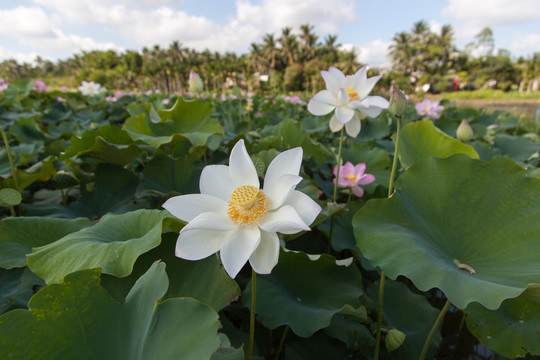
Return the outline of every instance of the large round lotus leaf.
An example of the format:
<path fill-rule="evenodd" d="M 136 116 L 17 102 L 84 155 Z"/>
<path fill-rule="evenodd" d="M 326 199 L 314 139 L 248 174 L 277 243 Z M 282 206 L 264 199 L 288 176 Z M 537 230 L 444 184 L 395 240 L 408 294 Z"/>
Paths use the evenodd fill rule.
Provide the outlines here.
<path fill-rule="evenodd" d="M 196 261 L 184 260 L 175 256 L 175 245 L 178 234 L 169 232 L 162 235 L 161 245 L 144 254 L 138 258 L 130 275 L 124 278 L 120 278 L 110 275 L 102 274 L 102 286 L 116 299 L 122 302 L 135 282 L 149 267 L 152 263 L 159 259 L 167 265 L 166 269 L 170 284 L 164 298 L 183 297 L 192 297 L 211 307 L 217 312 L 233 301 L 237 300 L 240 295 L 240 289 L 237 283 L 229 277 L 215 255 Z"/>
<path fill-rule="evenodd" d="M 433 122 L 428 120 L 409 123 L 402 128 L 399 149 L 399 157 L 401 164 L 405 167 L 409 167 L 419 160 L 432 157 L 441 158 L 445 158 L 458 153 L 463 153 L 474 159 L 478 159 L 479 157 L 474 148 L 459 141 L 449 136 L 434 126 Z"/>
<path fill-rule="evenodd" d="M 129 275 L 138 256 L 159 245 L 161 241 L 162 224 L 167 212 L 158 210 L 138 210 L 119 215 L 110 214 L 103 217 L 97 224 L 67 235 L 59 240 L 47 245 L 36 248 L 27 258 L 30 269 L 45 280 L 48 284 L 59 281 L 68 274 L 80 270 L 101 267 L 104 273 L 122 277 Z"/>
<path fill-rule="evenodd" d="M 429 159 L 418 162 L 398 178 L 394 195 L 388 199 L 371 200 L 354 215 L 353 224 L 357 245 L 364 255 L 373 265 L 378 266 L 393 280 L 400 274 L 410 278 L 419 289 L 425 291 L 434 287 L 440 288 L 455 306 L 463 308 L 475 300 L 490 309 L 496 309 L 504 299 L 520 296 L 529 283 L 536 283 L 540 277 L 538 262 L 540 252 L 540 179 L 527 177 L 524 170 L 509 159 L 499 156 L 488 162 L 471 159 L 461 154 L 445 159 Z"/>
<path fill-rule="evenodd" d="M 218 315 L 208 307 L 191 298 L 179 298 L 158 302 L 167 289 L 168 283 L 164 265 L 156 262 L 134 285 L 123 304 L 118 303 L 111 299 L 99 284 L 100 271 L 96 269 L 82 271 L 71 274 L 60 284 L 55 284 L 45 287 L 30 299 L 29 310 L 13 310 L 0 317 L 0 359 L 60 360 L 80 360 L 101 359 L 105 360 L 184 359 L 209 359 L 219 345 L 217 330 L 219 326 Z"/>
<path fill-rule="evenodd" d="M 359 297 L 362 293 L 362 277 L 357 267 L 342 263 L 338 265 L 332 256 L 324 255 L 315 260 L 311 260 L 305 253 L 286 252 L 280 254 L 279 262 L 270 275 L 257 275 L 256 312 L 258 320 L 267 328 L 274 329 L 282 325 L 289 325 L 296 334 L 303 337 L 309 337 L 316 331 L 329 326 L 333 315 L 341 311 L 345 305 L 350 305 L 357 309 L 359 305 Z M 247 285 L 242 298 L 245 305 L 250 307 L 251 301 L 251 282 Z"/>
<path fill-rule="evenodd" d="M 80 230 L 90 225 L 90 221 L 86 218 L 72 219 L 61 219 L 38 217 L 18 217 L 4 219 L 0 227 L 0 267 L 8 269 L 16 267 L 25 267 L 27 264 L 26 254 L 30 254 L 33 247 L 43 246 L 51 243 L 69 234 Z"/>
<path fill-rule="evenodd" d="M 479 339 L 482 344 L 504 356 L 510 358 L 523 357 L 528 353 L 535 355 L 540 355 L 540 303 L 532 301 L 523 294 L 519 297 L 505 300 L 499 309 L 495 310 L 489 310 L 476 303 L 470 304 L 465 310 L 467 314 L 466 320 L 468 328 L 475 337 Z"/>

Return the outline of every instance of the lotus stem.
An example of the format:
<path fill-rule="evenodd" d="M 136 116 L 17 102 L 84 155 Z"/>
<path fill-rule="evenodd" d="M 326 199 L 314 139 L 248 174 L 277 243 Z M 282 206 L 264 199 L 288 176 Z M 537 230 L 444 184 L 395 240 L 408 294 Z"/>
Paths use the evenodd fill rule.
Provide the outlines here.
<path fill-rule="evenodd" d="M 256 273 L 252 268 L 252 288 L 251 301 L 250 318 L 250 322 L 249 341 L 247 355 L 247 360 L 252 360 L 252 355 L 254 343 L 255 318 L 256 296 Z"/>
<path fill-rule="evenodd" d="M 340 171 L 341 158 L 342 152 L 342 148 L 344 137 L 344 126 L 341 130 L 340 134 L 340 138 L 338 151 L 337 164 L 336 174 L 334 186 L 333 197 L 333 202 L 337 204 L 337 192 L 338 182 Z M 330 231 L 329 235 L 328 250 L 327 252 L 330 253 L 332 249 L 332 242 L 334 223 L 335 219 L 335 215 L 332 215 L 331 220 Z"/>
<path fill-rule="evenodd" d="M 17 178 L 15 171 L 14 163 L 12 158 L 8 141 L 7 136 L 3 129 L 1 127 L 0 130 L 5 146 L 12 174 L 15 188 L 15 190 L 19 191 L 19 188 Z"/>
<path fill-rule="evenodd" d="M 383 300 L 384 294 L 384 289 L 385 273 L 381 270 L 378 299 L 377 325 L 376 334 L 376 340 L 374 354 L 374 360 L 378 360 L 380 344 L 382 321 Z M 397 162 L 399 151 L 400 132 L 401 128 L 402 118 L 401 116 L 396 116 L 397 121 L 396 136 L 396 141 L 393 160 L 391 173 L 389 182 L 388 197 L 389 199 L 391 197 L 394 191 L 394 180 L 397 170 Z"/>
<path fill-rule="evenodd" d="M 287 334 L 290 327 L 288 324 L 285 328 L 281 337 L 278 349 L 276 353 L 275 360 L 278 360 L 282 350 L 285 340 Z"/>
<path fill-rule="evenodd" d="M 429 333 L 424 344 L 422 351 L 420 355 L 419 360 L 424 360 L 427 353 L 432 340 L 436 332 L 440 326 L 445 316 L 451 305 L 451 301 L 447 299 L 447 300 L 434 324 Z"/>

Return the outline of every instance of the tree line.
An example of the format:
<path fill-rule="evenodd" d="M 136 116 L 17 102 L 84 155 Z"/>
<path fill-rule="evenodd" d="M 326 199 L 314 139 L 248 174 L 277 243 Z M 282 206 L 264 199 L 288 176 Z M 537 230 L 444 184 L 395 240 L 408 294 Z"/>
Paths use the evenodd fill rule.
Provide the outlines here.
<path fill-rule="evenodd" d="M 290 26 L 283 28 L 279 34 L 266 33 L 261 41 L 252 43 L 248 53 L 240 55 L 232 52 L 220 53 L 208 50 L 198 51 L 182 46 L 181 41 L 173 41 L 166 49 L 158 45 L 138 51 L 130 50 L 120 53 L 113 51 L 85 51 L 70 58 L 54 62 L 38 56 L 33 64 L 26 63 L 20 64 L 13 59 L 0 62 L 0 77 L 10 81 L 18 79 L 42 79 L 50 86 L 59 86 L 77 87 L 83 80 L 96 82 L 111 90 L 157 90 L 167 92 L 186 92 L 189 74 L 192 69 L 201 75 L 208 92 L 222 92 L 234 86 L 256 92 L 281 93 L 291 91 L 312 93 L 325 86 L 318 72 L 334 65 L 345 73 L 352 74 L 363 65 L 357 60 L 357 49 L 344 49 L 335 34 L 328 34 L 322 39 L 315 33 L 313 25 L 303 24 L 295 34 Z M 492 30 L 485 27 L 464 50 L 457 49 L 454 40 L 454 31 L 451 25 L 443 25 L 438 33 L 431 30 L 426 22 L 422 20 L 415 23 L 410 31 L 396 33 L 388 50 L 391 65 L 390 69 L 370 69 L 371 75 L 381 71 L 387 72 L 379 86 L 387 87 L 392 83 L 409 92 L 417 90 L 440 92 L 462 89 L 475 89 L 488 87 L 508 90 L 537 91 L 540 70 L 540 51 L 529 58 L 512 59 L 509 51 L 499 49 L 496 54 Z"/>

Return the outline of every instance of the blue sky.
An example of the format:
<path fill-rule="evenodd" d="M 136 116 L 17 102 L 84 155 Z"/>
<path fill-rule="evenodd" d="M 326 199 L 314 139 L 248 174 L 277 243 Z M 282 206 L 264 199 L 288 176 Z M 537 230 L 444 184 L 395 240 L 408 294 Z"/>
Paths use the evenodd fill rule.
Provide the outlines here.
<path fill-rule="evenodd" d="M 444 24 L 451 24 L 455 30 L 455 42 L 462 50 L 482 28 L 489 26 L 493 30 L 496 47 L 509 50 L 513 56 L 528 56 L 540 49 L 540 0 L 337 0 L 109 0 L 0 0 L 0 61 L 10 58 L 31 62 L 37 55 L 54 60 L 67 58 L 78 52 L 95 49 L 140 50 L 143 46 L 152 47 L 155 43 L 167 48 L 173 40 L 178 40 L 185 46 L 199 50 L 208 48 L 212 51 L 246 53 L 251 42 L 261 42 L 265 33 L 274 33 L 277 37 L 284 26 L 291 26 L 296 33 L 300 24 L 313 24 L 321 42 L 328 33 L 338 34 L 338 40 L 344 47 L 357 49 L 360 61 L 376 67 L 389 62 L 386 56 L 392 37 L 398 32 L 410 30 L 416 21 L 425 19 L 435 32 Z"/>

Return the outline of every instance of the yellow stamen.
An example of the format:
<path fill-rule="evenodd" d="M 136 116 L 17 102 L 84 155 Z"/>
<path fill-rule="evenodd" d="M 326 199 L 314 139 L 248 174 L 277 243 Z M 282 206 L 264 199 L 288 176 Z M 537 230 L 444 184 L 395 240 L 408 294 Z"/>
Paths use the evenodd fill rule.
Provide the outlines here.
<path fill-rule="evenodd" d="M 354 89 L 350 88 L 345 88 L 345 90 L 349 96 L 349 100 L 352 101 L 360 100 L 359 99 L 359 97 L 357 93 Z"/>
<path fill-rule="evenodd" d="M 343 176 L 351 181 L 351 183 L 354 183 L 356 180 L 356 176 L 353 174 L 350 174 Z"/>
<path fill-rule="evenodd" d="M 258 223 L 266 213 L 268 209 L 268 201 L 265 194 L 254 186 L 250 185 L 244 185 L 235 189 L 231 195 L 228 205 L 228 214 L 230 219 L 236 224 L 250 225 L 254 223 Z"/>

